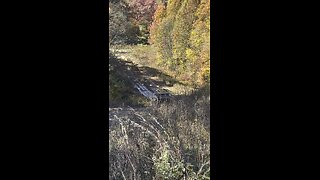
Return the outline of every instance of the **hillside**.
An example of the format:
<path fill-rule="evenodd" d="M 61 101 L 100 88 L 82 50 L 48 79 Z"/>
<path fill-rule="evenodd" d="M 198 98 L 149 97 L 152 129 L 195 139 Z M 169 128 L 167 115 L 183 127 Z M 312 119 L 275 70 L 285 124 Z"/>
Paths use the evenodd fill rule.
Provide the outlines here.
<path fill-rule="evenodd" d="M 122 46 L 115 49 L 110 49 L 111 53 L 109 59 L 109 102 L 111 106 L 127 105 L 134 106 L 138 106 L 145 105 L 148 103 L 139 93 L 134 87 L 134 82 L 138 81 L 148 86 L 153 86 L 164 90 L 169 92 L 173 95 L 179 95 L 186 94 L 195 89 L 191 86 L 179 81 L 165 72 L 154 64 L 153 65 L 151 60 L 155 58 L 155 54 L 150 53 L 154 47 L 150 46 Z"/>
<path fill-rule="evenodd" d="M 152 55 L 142 58 L 145 54 L 140 52 L 153 47 L 147 46 L 124 46 L 118 47 L 109 63 L 110 72 L 109 72 L 111 96 L 109 102 L 109 179 L 160 179 L 164 178 L 171 179 L 181 178 L 185 176 L 189 179 L 202 179 L 209 176 L 210 172 L 210 119 L 210 98 L 208 86 L 199 89 L 195 89 L 179 81 L 163 72 L 161 68 L 156 69 L 151 59 Z M 170 103 L 152 104 L 137 91 L 134 87 L 133 82 L 137 80 L 147 85 L 151 84 L 160 88 L 166 89 L 171 92 L 174 98 Z"/>
<path fill-rule="evenodd" d="M 109 178 L 114 180 L 125 179 L 136 180 L 153 179 L 158 180 L 163 179 L 178 180 L 182 179 L 193 180 L 210 179 L 210 146 L 210 55 L 209 51 L 210 43 L 210 12 L 208 8 L 210 4 L 210 0 L 173 0 L 165 1 L 143 0 L 110 0 L 109 19 L 109 97 Z M 137 84 L 151 92 L 160 91 L 170 93 L 169 101 L 152 101 L 138 88 Z"/>

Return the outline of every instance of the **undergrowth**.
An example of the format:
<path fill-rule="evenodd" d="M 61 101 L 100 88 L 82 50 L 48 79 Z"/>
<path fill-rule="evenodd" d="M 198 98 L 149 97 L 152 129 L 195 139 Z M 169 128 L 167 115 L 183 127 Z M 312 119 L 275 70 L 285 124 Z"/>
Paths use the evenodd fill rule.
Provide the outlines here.
<path fill-rule="evenodd" d="M 109 53 L 109 64 L 108 62 L 109 70 L 109 105 L 110 107 L 117 106 L 123 106 L 127 105 L 134 106 L 143 106 L 147 103 L 145 99 L 138 94 L 136 92 L 133 85 L 131 80 L 129 79 L 127 74 L 124 73 L 123 67 L 121 67 L 119 62 L 120 60 L 116 58 L 113 54 Z"/>
<path fill-rule="evenodd" d="M 164 103 L 143 111 L 137 111 L 133 109 L 126 115 L 109 117 L 110 122 L 109 131 L 109 179 L 129 179 L 136 180 L 153 179 L 158 180 L 163 179 L 174 180 L 183 179 L 194 180 L 209 179 L 210 175 L 210 123 L 209 119 L 210 115 L 210 96 L 207 90 L 200 90 L 192 94 L 178 97 L 170 103 Z"/>

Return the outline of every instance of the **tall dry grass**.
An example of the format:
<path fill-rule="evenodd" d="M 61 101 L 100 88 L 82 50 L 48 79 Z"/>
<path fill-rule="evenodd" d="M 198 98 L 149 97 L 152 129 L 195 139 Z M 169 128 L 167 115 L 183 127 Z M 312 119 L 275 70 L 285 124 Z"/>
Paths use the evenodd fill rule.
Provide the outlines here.
<path fill-rule="evenodd" d="M 109 179 L 128 179 L 132 180 L 159 179 L 209 179 L 210 173 L 210 109 L 210 97 L 208 91 L 199 91 L 189 95 L 176 97 L 173 101 L 156 105 L 152 108 L 139 109 L 139 110 L 132 109 L 125 112 L 120 111 L 116 113 L 109 114 Z"/>

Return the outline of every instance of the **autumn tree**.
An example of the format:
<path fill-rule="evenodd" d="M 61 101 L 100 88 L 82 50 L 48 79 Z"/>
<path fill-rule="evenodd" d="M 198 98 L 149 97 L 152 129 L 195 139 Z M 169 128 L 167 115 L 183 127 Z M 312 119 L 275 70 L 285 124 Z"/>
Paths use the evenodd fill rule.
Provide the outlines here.
<path fill-rule="evenodd" d="M 173 30 L 173 37 L 172 35 L 173 41 L 173 60 L 179 65 L 181 70 L 185 71 L 188 63 L 186 57 L 186 49 L 190 47 L 191 45 L 190 40 L 189 42 L 190 35 L 192 28 L 192 24 L 196 17 L 195 12 L 197 9 L 199 2 L 199 0 L 184 0 L 181 5 L 177 13 Z"/>
<path fill-rule="evenodd" d="M 149 41 L 152 45 L 153 44 L 157 42 L 156 39 L 158 36 L 158 28 L 160 24 L 166 15 L 166 7 L 164 3 L 160 2 L 159 2 L 156 7 L 156 8 L 155 12 L 153 16 L 152 23 L 150 26 L 150 36 Z"/>
<path fill-rule="evenodd" d="M 172 70 L 178 76 L 184 80 L 191 82 L 195 84 L 202 85 L 209 82 L 210 72 L 210 0 L 170 0 L 167 2 L 158 2 L 156 11 L 153 17 L 153 22 L 150 27 L 150 41 L 157 49 L 158 54 L 157 59 L 159 63 Z"/>
<path fill-rule="evenodd" d="M 139 43 L 145 44 L 148 43 L 148 39 L 150 34 L 149 31 L 150 24 L 152 23 L 152 18 L 154 13 L 156 9 L 156 0 L 127 0 L 129 9 L 129 19 L 132 24 L 139 29 L 139 35 L 137 36 Z"/>
<path fill-rule="evenodd" d="M 156 0 L 130 0 L 128 4 L 129 4 L 130 10 L 131 18 L 134 19 L 135 23 L 140 24 L 150 25 L 151 24 L 153 15 L 156 9 Z"/>
<path fill-rule="evenodd" d="M 210 78 L 210 0 L 202 0 L 196 12 L 195 13 L 196 19 L 193 24 L 189 39 L 190 43 L 190 47 L 186 51 L 186 57 L 190 63 L 196 73 L 193 74 L 193 78 L 198 81 L 198 83 L 202 84 L 206 82 L 209 82 Z"/>

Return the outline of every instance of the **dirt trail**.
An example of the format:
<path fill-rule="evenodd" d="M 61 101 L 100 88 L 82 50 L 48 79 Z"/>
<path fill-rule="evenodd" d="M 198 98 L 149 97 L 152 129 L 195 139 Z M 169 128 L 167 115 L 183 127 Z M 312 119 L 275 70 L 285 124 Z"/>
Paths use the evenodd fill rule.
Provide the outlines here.
<path fill-rule="evenodd" d="M 127 73 L 127 77 L 133 82 L 138 81 L 145 85 L 145 86 L 154 87 L 161 89 L 170 93 L 174 95 L 182 94 L 192 90 L 192 88 L 180 82 L 173 77 L 156 68 L 149 66 L 147 62 L 143 62 L 143 60 L 139 59 L 133 55 L 134 50 L 127 48 L 120 48 L 115 51 L 111 49 L 117 57 L 121 60 L 126 67 L 121 69 L 125 69 L 127 70 L 120 73 Z"/>
<path fill-rule="evenodd" d="M 127 86 L 132 86 L 132 92 L 138 96 L 143 97 L 138 90 L 134 88 L 135 82 L 139 82 L 145 85 L 146 87 L 160 89 L 171 94 L 173 96 L 182 94 L 191 89 L 190 88 L 176 80 L 176 79 L 166 74 L 160 70 L 149 66 L 147 62 L 142 62 L 145 60 L 137 60 L 134 56 L 134 50 L 126 48 L 120 48 L 113 52 L 118 59 L 118 61 L 113 62 L 114 68 L 121 73 L 121 76 L 125 77 L 130 82 Z M 141 114 L 145 115 L 148 110 L 147 108 L 153 108 L 149 107 L 138 108 L 134 107 L 134 109 L 130 108 L 109 108 L 109 121 L 117 121 L 117 117 L 130 118 L 134 116 L 135 111 Z"/>

